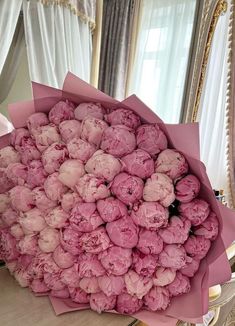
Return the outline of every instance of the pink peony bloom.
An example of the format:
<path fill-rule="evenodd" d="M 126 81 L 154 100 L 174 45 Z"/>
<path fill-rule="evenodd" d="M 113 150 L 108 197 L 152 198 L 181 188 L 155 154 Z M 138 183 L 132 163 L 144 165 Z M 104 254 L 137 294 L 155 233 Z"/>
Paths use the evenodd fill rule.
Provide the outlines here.
<path fill-rule="evenodd" d="M 52 273 L 54 274 L 48 273 L 44 273 L 44 281 L 47 287 L 52 290 L 58 290 L 56 291 L 62 290 L 66 287 L 65 286 L 63 282 L 61 281 L 60 276 L 60 272 L 56 273 Z"/>
<path fill-rule="evenodd" d="M 136 141 L 135 137 L 134 132 L 133 130 L 123 125 L 115 125 L 117 126 L 113 126 L 109 127 L 104 131 L 101 142 L 101 149 L 110 154 L 116 157 L 121 157 L 130 153 L 135 149 L 136 145 Z"/>
<path fill-rule="evenodd" d="M 108 124 L 104 121 L 93 117 L 89 117 L 84 118 L 82 122 L 81 129 L 81 139 L 82 139 L 90 143 L 96 147 L 97 148 L 99 147 L 104 131 L 108 128 Z"/>
<path fill-rule="evenodd" d="M 82 278 L 79 283 L 80 288 L 87 293 L 96 293 L 100 292 L 100 287 L 99 289 L 98 281 L 96 277 L 92 277 L 90 278 Z"/>
<path fill-rule="evenodd" d="M 210 212 L 210 208 L 208 203 L 205 201 L 201 199 L 195 199 L 188 203 L 183 203 L 179 205 L 179 211 L 182 216 L 190 220 L 193 226 L 196 226 L 200 224 L 206 220 Z"/>
<path fill-rule="evenodd" d="M 7 168 L 9 164 L 14 163 L 19 163 L 20 161 L 20 156 L 18 152 L 11 146 L 7 146 L 0 149 L 0 168 Z"/>
<path fill-rule="evenodd" d="M 106 222 L 111 222 L 116 220 L 127 216 L 128 214 L 127 208 L 125 204 L 124 204 L 119 200 L 113 197 L 107 197 L 109 198 L 102 199 L 97 201 L 97 209 L 102 219 Z"/>
<path fill-rule="evenodd" d="M 192 258 L 188 256 L 186 258 L 186 265 L 180 269 L 180 272 L 184 275 L 188 277 L 193 277 L 198 270 L 199 269 L 200 261 Z"/>
<path fill-rule="evenodd" d="M 43 167 L 42 162 L 39 160 L 32 160 L 28 165 L 27 183 L 31 189 L 32 188 L 39 186 L 43 186 L 47 176 L 47 174 Z"/>
<path fill-rule="evenodd" d="M 96 204 L 94 203 L 79 203 L 72 209 L 69 220 L 71 227 L 78 231 L 83 232 L 89 232 L 94 230 L 98 227 L 104 223 L 103 221 L 96 210 Z"/>
<path fill-rule="evenodd" d="M 105 274 L 105 270 L 101 264 L 97 257 L 97 255 L 87 253 L 83 253 L 85 254 L 79 255 L 79 267 L 78 274 L 80 278 L 87 277 L 91 277 L 95 276 L 96 277 L 101 276 Z"/>
<path fill-rule="evenodd" d="M 61 244 L 64 249 L 74 255 L 77 255 L 82 252 L 82 251 L 81 247 L 79 243 L 79 239 L 81 235 L 81 233 L 76 231 L 69 226 L 70 227 L 67 227 L 62 230 L 61 229 L 60 240 Z"/>
<path fill-rule="evenodd" d="M 49 199 L 53 201 L 57 201 L 61 200 L 62 196 L 66 193 L 68 188 L 64 185 L 62 184 L 58 178 L 59 174 L 60 173 L 56 172 L 48 176 L 44 183 L 44 188 L 46 195 Z"/>
<path fill-rule="evenodd" d="M 61 290 L 51 290 L 50 295 L 54 297 L 60 298 L 61 299 L 65 299 L 70 297 L 70 294 L 67 288 L 65 288 Z"/>
<path fill-rule="evenodd" d="M 168 221 L 169 213 L 167 209 L 157 202 L 143 202 L 139 205 L 134 206 L 131 212 L 131 217 L 135 224 L 147 228 L 145 229 L 153 230 L 157 230 L 161 227 L 167 225 Z"/>
<path fill-rule="evenodd" d="M 155 286 L 145 295 L 144 300 L 145 305 L 147 306 L 149 310 L 154 311 L 164 310 L 168 307 L 170 303 L 169 292 L 166 288 Z"/>
<path fill-rule="evenodd" d="M 79 121 L 75 120 L 64 120 L 66 121 L 61 122 L 59 126 L 59 130 L 63 141 L 67 143 L 68 142 L 72 139 L 76 137 L 76 138 L 80 137 L 81 131 L 81 124 Z"/>
<path fill-rule="evenodd" d="M 18 265 L 17 264 L 17 268 L 14 273 L 14 277 L 16 281 L 17 281 L 20 286 L 24 288 L 29 286 L 32 280 L 29 273 L 27 269 L 18 267 Z"/>
<path fill-rule="evenodd" d="M 75 205 L 82 202 L 82 200 L 80 196 L 77 193 L 73 192 L 66 192 L 62 197 L 61 201 L 61 205 L 64 211 L 68 213 L 70 212 Z"/>
<path fill-rule="evenodd" d="M 59 170 L 60 167 L 62 163 L 66 160 L 68 156 L 68 152 L 67 148 L 64 144 L 60 143 L 54 143 L 48 147 L 42 154 L 42 162 L 44 166 L 45 171 L 49 174 L 51 174 Z"/>
<path fill-rule="evenodd" d="M 29 270 L 31 275 L 35 280 L 35 278 L 42 279 L 44 275 L 44 273 L 49 273 L 54 274 L 60 273 L 60 269 L 59 268 L 56 264 L 52 258 L 52 255 L 48 253 L 44 253 L 40 251 L 38 251 L 37 255 L 33 257 L 31 264 L 30 262 Z"/>
<path fill-rule="evenodd" d="M 30 285 L 31 290 L 35 293 L 43 293 L 43 294 L 49 291 L 49 289 L 45 283 L 42 279 L 33 279 Z"/>
<path fill-rule="evenodd" d="M 138 242 L 138 229 L 134 223 L 132 221 L 129 216 L 112 222 L 108 222 L 106 225 L 106 229 L 110 239 L 116 245 L 125 248 L 132 248 L 136 246 Z"/>
<path fill-rule="evenodd" d="M 6 228 L 7 226 L 0 217 L 0 230 Z"/>
<path fill-rule="evenodd" d="M 163 131 L 159 128 L 157 124 L 153 125 L 154 124 L 146 124 L 139 126 L 136 132 L 136 136 L 137 144 L 138 148 L 142 149 L 149 153 L 152 157 L 155 157 L 158 153 L 167 148 L 167 139 Z"/>
<path fill-rule="evenodd" d="M 77 160 L 73 159 L 68 159 L 70 160 L 67 160 L 60 166 L 58 179 L 66 186 L 72 189 L 74 188 L 76 184 L 79 180 L 85 173 L 85 171 L 83 163 Z"/>
<path fill-rule="evenodd" d="M 135 129 L 141 124 L 139 116 L 134 113 L 133 111 L 126 109 L 122 108 L 118 108 L 109 114 L 105 115 L 105 119 L 109 124 L 114 125 L 124 125 L 129 128 L 134 129 Z"/>
<path fill-rule="evenodd" d="M 18 218 L 18 214 L 11 208 L 9 208 L 5 210 L 6 211 L 2 213 L 2 220 L 4 224 L 8 226 L 12 226 L 13 224 L 17 222 Z"/>
<path fill-rule="evenodd" d="M 71 287 L 75 288 L 79 287 L 80 278 L 79 277 L 77 270 L 76 264 L 75 264 L 69 268 L 63 269 L 61 273 L 61 281 L 66 285 L 69 287 Z"/>
<path fill-rule="evenodd" d="M 10 142 L 13 147 L 15 147 L 16 150 L 18 150 L 22 142 L 22 138 L 25 137 L 30 137 L 30 134 L 28 130 L 24 128 L 17 128 L 19 129 L 14 129 L 11 133 L 10 138 Z"/>
<path fill-rule="evenodd" d="M 38 250 L 38 239 L 36 235 L 29 234 L 31 235 L 26 235 L 22 238 L 20 240 L 17 245 L 17 247 L 19 251 L 21 254 L 25 254 L 32 255 L 32 256 L 36 255 L 36 254 Z"/>
<path fill-rule="evenodd" d="M 162 205 L 166 207 L 170 206 L 175 199 L 174 188 L 172 180 L 166 175 L 161 173 L 155 173 L 149 178 L 148 178 L 145 184 L 143 191 L 143 199 L 146 201 L 151 202 L 157 201 Z"/>
<path fill-rule="evenodd" d="M 116 296 L 107 296 L 103 293 L 102 292 L 98 293 L 92 293 L 90 297 L 90 305 L 91 309 L 99 313 L 100 313 L 103 311 L 107 311 L 113 309 L 115 309 L 114 308 L 116 304 Z"/>
<path fill-rule="evenodd" d="M 170 268 L 159 267 L 154 274 L 153 279 L 153 284 L 156 286 L 163 287 L 171 283 L 172 283 L 175 278 L 176 274 L 176 272 L 174 269 Z"/>
<path fill-rule="evenodd" d="M 77 303 L 83 303 L 81 304 L 89 303 L 89 295 L 84 291 L 78 287 L 74 288 L 76 287 L 71 287 L 67 288 L 69 289 L 70 296 L 72 300 L 73 301 Z"/>
<path fill-rule="evenodd" d="M 94 154 L 88 161 L 85 166 L 86 171 L 89 173 L 94 174 L 97 178 L 102 178 L 108 181 L 112 181 L 115 176 L 121 171 L 122 167 L 120 161 L 112 155 L 103 153 L 103 151 L 98 151 L 94 153 Z"/>
<path fill-rule="evenodd" d="M 207 239 L 211 240 L 211 241 L 215 240 L 218 235 L 219 229 L 219 223 L 215 213 L 211 212 L 206 220 L 201 224 L 196 227 L 194 231 L 194 234 L 198 236 L 203 236 Z"/>
<path fill-rule="evenodd" d="M 116 276 L 112 275 L 108 276 L 107 275 L 103 275 L 103 276 L 98 277 L 98 283 L 101 290 L 105 295 L 109 297 L 114 295 L 118 295 L 122 293 L 124 289 L 125 285 L 123 276 Z"/>
<path fill-rule="evenodd" d="M 49 253 L 54 251 L 59 244 L 60 242 L 60 238 L 59 231 L 58 231 L 55 229 L 49 227 L 45 228 L 40 232 L 38 242 L 39 248 L 40 248 L 42 252 Z"/>
<path fill-rule="evenodd" d="M 172 243 L 178 244 L 182 244 L 187 240 L 191 226 L 191 222 L 187 219 L 176 216 L 172 216 L 169 221 L 169 223 L 167 227 L 159 230 L 159 234 L 165 243 L 170 244 L 174 244 Z"/>
<path fill-rule="evenodd" d="M 186 253 L 184 247 L 180 246 L 181 245 L 169 244 L 171 245 L 166 245 L 163 250 L 159 255 L 159 262 L 162 267 L 170 268 L 175 269 L 179 269 L 185 266 L 186 264 Z"/>
<path fill-rule="evenodd" d="M 181 153 L 171 149 L 166 149 L 160 153 L 157 158 L 155 166 L 155 171 L 159 173 L 163 173 L 165 174 L 173 180 L 174 180 L 182 176 L 188 172 L 188 164 L 185 158 Z"/>
<path fill-rule="evenodd" d="M 43 272 L 50 273 L 61 273 L 61 269 L 58 266 L 53 259 L 52 254 L 50 253 L 46 253 L 39 251 L 38 256 L 37 254 L 36 259 L 38 259 L 38 263 L 41 268 L 42 266 Z"/>
<path fill-rule="evenodd" d="M 174 281 L 167 286 L 170 296 L 176 296 L 181 295 L 190 291 L 190 282 L 188 277 L 183 275 L 179 272 L 177 272 Z"/>
<path fill-rule="evenodd" d="M 73 103 L 67 100 L 65 101 L 60 101 L 55 105 L 54 105 L 50 111 L 48 116 L 50 122 L 56 124 L 54 125 L 59 125 L 62 121 L 74 119 L 74 111 L 75 107 Z"/>
<path fill-rule="evenodd" d="M 140 276 L 147 277 L 151 277 L 155 270 L 157 266 L 157 257 L 153 257 L 155 256 L 149 254 L 147 255 L 137 250 L 136 249 L 133 253 L 133 268 Z"/>
<path fill-rule="evenodd" d="M 2 229 L 4 230 L 0 230 L 0 259 L 4 260 L 5 262 L 9 262 L 14 260 L 19 257 L 19 253 L 16 246 L 16 239 L 11 235 L 7 229 Z"/>
<path fill-rule="evenodd" d="M 27 179 L 28 172 L 27 171 L 27 166 L 23 165 L 25 164 L 17 163 L 10 163 L 6 169 L 6 174 L 8 179 L 11 180 L 14 185 L 24 185 Z"/>
<path fill-rule="evenodd" d="M 89 117 L 93 117 L 101 120 L 103 119 L 104 111 L 104 110 L 100 103 L 84 102 L 86 103 L 80 103 L 75 110 L 75 117 L 76 119 L 81 121 L 85 118 L 89 116 Z"/>
<path fill-rule="evenodd" d="M 126 286 L 127 292 L 133 296 L 135 296 L 139 299 L 142 299 L 148 292 L 151 288 L 153 284 L 153 282 L 151 278 L 145 277 L 139 275 L 135 272 L 133 270 L 129 270 L 127 274 L 124 275 L 125 284 Z"/>
<path fill-rule="evenodd" d="M 131 296 L 130 294 L 126 293 L 121 293 L 117 298 L 116 310 L 120 313 L 122 314 L 126 314 L 131 315 L 140 310 L 143 305 L 143 301 L 139 299 L 135 296 Z"/>
<path fill-rule="evenodd" d="M 30 189 L 29 189 L 24 186 L 16 186 L 10 190 L 10 194 L 11 204 L 13 208 L 14 209 L 18 211 L 26 212 L 30 210 L 34 207 L 35 203 L 35 201 L 33 197 L 33 195 Z"/>
<path fill-rule="evenodd" d="M 47 213 L 45 216 L 46 223 L 51 227 L 54 228 L 61 228 L 67 225 L 67 221 L 69 217 L 69 214 L 64 211 L 61 206 L 57 206 Z"/>
<path fill-rule="evenodd" d="M 137 149 L 131 153 L 123 157 L 122 156 L 122 161 L 124 164 L 124 170 L 128 173 L 139 177 L 143 179 L 145 179 L 151 176 L 154 172 L 154 162 L 150 155 L 150 154 L 143 150 L 139 149 Z"/>
<path fill-rule="evenodd" d="M 110 193 L 107 186 L 104 184 L 104 180 L 100 178 L 98 178 L 91 174 L 85 174 L 84 176 L 79 179 L 75 187 L 77 191 L 84 201 L 88 203 L 95 202 L 96 200 L 103 199 L 107 197 L 109 197 Z"/>
<path fill-rule="evenodd" d="M 15 223 L 17 224 L 14 224 L 11 226 L 9 231 L 11 235 L 17 239 L 18 240 L 24 236 L 25 235 L 23 230 L 20 224 L 19 223 Z"/>
<path fill-rule="evenodd" d="M 26 165 L 31 161 L 34 160 L 40 160 L 41 158 L 41 154 L 39 150 L 37 148 L 35 142 L 32 138 L 28 137 L 23 137 L 21 141 L 21 145 L 19 146 L 18 150 L 20 154 L 22 163 Z"/>
<path fill-rule="evenodd" d="M 69 153 L 69 157 L 73 159 L 78 159 L 84 163 L 86 163 L 89 158 L 95 153 L 96 149 L 97 148 L 93 145 L 79 138 L 72 138 L 67 144 L 68 151 Z"/>
<path fill-rule="evenodd" d="M 106 270 L 109 276 L 111 274 L 119 276 L 125 274 L 128 270 L 132 263 L 132 253 L 131 249 L 122 248 L 117 246 L 112 246 L 114 247 L 111 247 L 107 250 L 99 254 L 98 258 L 103 266 Z"/>
<path fill-rule="evenodd" d="M 0 194 L 0 213 L 3 213 L 9 208 L 10 204 L 10 198 L 8 194 L 7 193 L 5 194 Z"/>
<path fill-rule="evenodd" d="M 110 240 L 106 232 L 104 227 L 98 227 L 100 228 L 94 230 L 89 233 L 85 233 L 80 237 L 79 242 L 80 245 L 83 251 L 96 254 L 107 249 L 110 245 Z"/>
<path fill-rule="evenodd" d="M 139 238 L 138 242 L 137 247 L 142 253 L 147 254 L 158 254 L 162 251 L 163 247 L 163 241 L 161 237 L 154 231 L 151 231 L 144 229 L 141 228 L 139 234 Z"/>
<path fill-rule="evenodd" d="M 14 277 L 15 279 L 21 287 L 28 287 L 30 285 L 31 279 L 29 274 L 27 270 L 19 269 L 17 269 L 14 273 Z"/>
<path fill-rule="evenodd" d="M 0 194 L 2 194 L 8 191 L 16 185 L 12 182 L 12 180 L 7 177 L 7 172 L 6 174 L 7 169 L 5 168 L 0 168 Z"/>
<path fill-rule="evenodd" d="M 20 269 L 25 270 L 29 268 L 31 263 L 32 263 L 33 257 L 33 256 L 25 254 L 20 256 L 19 255 L 18 260 L 17 269 Z"/>
<path fill-rule="evenodd" d="M 207 254 L 209 250 L 211 245 L 211 241 L 202 236 L 190 236 L 184 245 L 184 247 L 188 255 L 192 257 L 197 260 L 200 260 L 204 258 Z"/>
<path fill-rule="evenodd" d="M 124 203 L 127 204 L 132 204 L 136 202 L 141 199 L 143 192 L 144 184 L 143 180 L 135 176 L 128 175 L 127 173 L 119 173 L 114 179 L 111 188 L 112 193 L 120 200 Z"/>
<path fill-rule="evenodd" d="M 34 134 L 34 131 L 38 129 L 37 128 L 48 124 L 49 122 L 49 121 L 46 114 L 42 112 L 38 112 L 31 115 L 27 120 L 27 126 L 31 134 Z"/>
<path fill-rule="evenodd" d="M 36 145 L 39 151 L 42 152 L 48 148 L 51 145 L 56 142 L 58 142 L 57 143 L 61 141 L 61 137 L 58 131 L 58 130 L 57 126 L 53 124 L 49 124 L 49 125 L 42 126 L 37 128 L 38 129 L 34 132 L 34 136 L 36 144 Z"/>
<path fill-rule="evenodd" d="M 195 175 L 189 174 L 181 179 L 176 183 L 175 188 L 176 199 L 183 203 L 187 203 L 191 201 L 195 198 L 196 198 L 200 190 L 200 182 L 196 177 Z"/>
<path fill-rule="evenodd" d="M 34 208 L 24 213 L 20 213 L 19 222 L 23 229 L 24 230 L 28 231 L 29 233 L 38 232 L 42 231 L 46 226 L 46 223 L 44 217 L 44 213 L 42 212 L 37 208 Z"/>
<path fill-rule="evenodd" d="M 34 188 L 32 192 L 35 200 L 35 205 L 39 210 L 43 211 L 47 211 L 57 206 L 57 202 L 55 201 L 50 200 L 46 195 L 44 188 L 40 187 L 36 187 L 38 188 Z"/>

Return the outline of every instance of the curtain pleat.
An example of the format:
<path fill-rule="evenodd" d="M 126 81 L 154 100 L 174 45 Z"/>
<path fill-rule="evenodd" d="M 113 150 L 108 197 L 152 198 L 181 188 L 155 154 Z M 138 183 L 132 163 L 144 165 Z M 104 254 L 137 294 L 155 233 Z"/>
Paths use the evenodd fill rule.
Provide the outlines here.
<path fill-rule="evenodd" d="M 22 4 L 22 0 L 1 0 L 0 3 L 0 45 L 1 43 L 0 50 L 0 75 L 2 70 L 10 48 L 15 31 Z"/>
<path fill-rule="evenodd" d="M 124 99 L 127 82 L 128 59 L 129 57 L 132 29 L 134 14 L 135 0 L 104 0 L 103 5 L 103 21 L 102 30 L 101 51 L 99 77 L 99 89 L 113 97 L 119 99 L 119 100 Z"/>
<path fill-rule="evenodd" d="M 68 8 L 61 6 L 44 6 L 41 2 L 29 1 L 23 0 L 23 7 L 24 21 L 28 61 L 31 80 L 49 85 L 54 87 L 61 88 L 65 77 L 68 71 L 72 72 L 84 80 L 90 82 L 90 76 L 92 52 L 92 34 L 89 25 L 80 20 L 78 16 L 73 14 Z"/>
<path fill-rule="evenodd" d="M 64 7 L 68 9 L 74 14 L 78 16 L 83 22 L 88 23 L 92 31 L 95 29 L 96 25 L 95 16 L 96 18 L 96 0 L 37 0 L 40 2 L 44 5 L 49 6 L 53 6 L 58 5 Z"/>

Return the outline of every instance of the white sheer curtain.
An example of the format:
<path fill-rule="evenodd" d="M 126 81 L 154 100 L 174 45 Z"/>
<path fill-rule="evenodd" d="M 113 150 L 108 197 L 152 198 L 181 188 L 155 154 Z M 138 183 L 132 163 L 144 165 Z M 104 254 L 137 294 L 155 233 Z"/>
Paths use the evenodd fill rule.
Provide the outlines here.
<path fill-rule="evenodd" d="M 22 0 L 1 0 L 0 3 L 0 80 L 2 77 L 2 75 L 9 51 L 11 47 L 12 42 L 18 20 L 22 4 Z M 0 113 L 0 136 L 4 135 L 12 130 L 12 125 L 2 113 Z M 2 102 L 6 93 L 3 89 L 6 85 L 2 85 L 0 89 L 0 98 Z"/>
<path fill-rule="evenodd" d="M 22 4 L 22 0 L 1 0 L 0 3 L 0 75 L 6 60 L 11 44 L 14 34 L 19 16 Z"/>
<path fill-rule="evenodd" d="M 67 73 L 69 71 L 77 75 L 84 80 L 89 82 L 90 78 L 90 72 L 92 52 L 92 39 L 91 30 L 88 23 L 82 22 L 80 18 L 67 8 L 57 5 L 51 5 L 45 6 L 41 3 L 36 1 L 29 1 L 23 0 L 23 7 L 25 32 L 30 74 L 31 80 L 46 84 L 51 86 L 60 88 Z"/>
<path fill-rule="evenodd" d="M 226 97 L 226 84 L 228 68 L 227 62 L 228 56 L 228 30 L 230 10 L 228 7 L 226 14 L 219 17 L 219 18 L 213 38 L 212 46 L 207 67 L 206 77 L 204 82 L 202 95 L 200 103 L 198 120 L 200 124 L 200 135 L 201 157 L 202 160 L 206 166 L 208 175 L 212 185 L 216 189 L 222 189 L 227 190 L 226 163 Z"/>
<path fill-rule="evenodd" d="M 171 123 L 175 123 L 179 122 L 181 109 L 181 105 L 188 60 L 196 6 L 196 0 L 143 0 L 143 5 L 142 14 L 137 41 L 137 47 L 130 84 L 128 92 L 130 94 L 134 93 L 138 96 L 166 122 Z"/>

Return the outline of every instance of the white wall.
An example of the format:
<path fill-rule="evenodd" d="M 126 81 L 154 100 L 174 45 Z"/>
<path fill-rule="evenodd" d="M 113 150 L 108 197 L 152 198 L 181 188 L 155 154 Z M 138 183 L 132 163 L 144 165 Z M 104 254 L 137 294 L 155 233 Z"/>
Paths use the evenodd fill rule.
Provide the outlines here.
<path fill-rule="evenodd" d="M 7 116 L 7 108 L 8 104 L 13 103 L 19 101 L 29 100 L 32 98 L 31 85 L 29 74 L 27 56 L 26 50 L 26 46 L 25 45 L 20 65 L 17 72 L 15 80 L 9 93 L 6 99 L 0 105 L 0 112 Z"/>

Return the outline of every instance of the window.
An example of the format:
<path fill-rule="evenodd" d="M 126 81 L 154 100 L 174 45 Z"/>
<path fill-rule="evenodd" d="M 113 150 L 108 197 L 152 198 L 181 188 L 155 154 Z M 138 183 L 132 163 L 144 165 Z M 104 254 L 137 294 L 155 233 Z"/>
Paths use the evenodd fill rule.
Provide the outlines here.
<path fill-rule="evenodd" d="M 179 122 L 183 95 L 191 42 L 196 6 L 196 0 L 144 0 L 138 35 L 136 52 L 129 90 L 129 95 L 134 93 L 142 100 L 163 119 L 166 123 L 175 123 Z"/>

